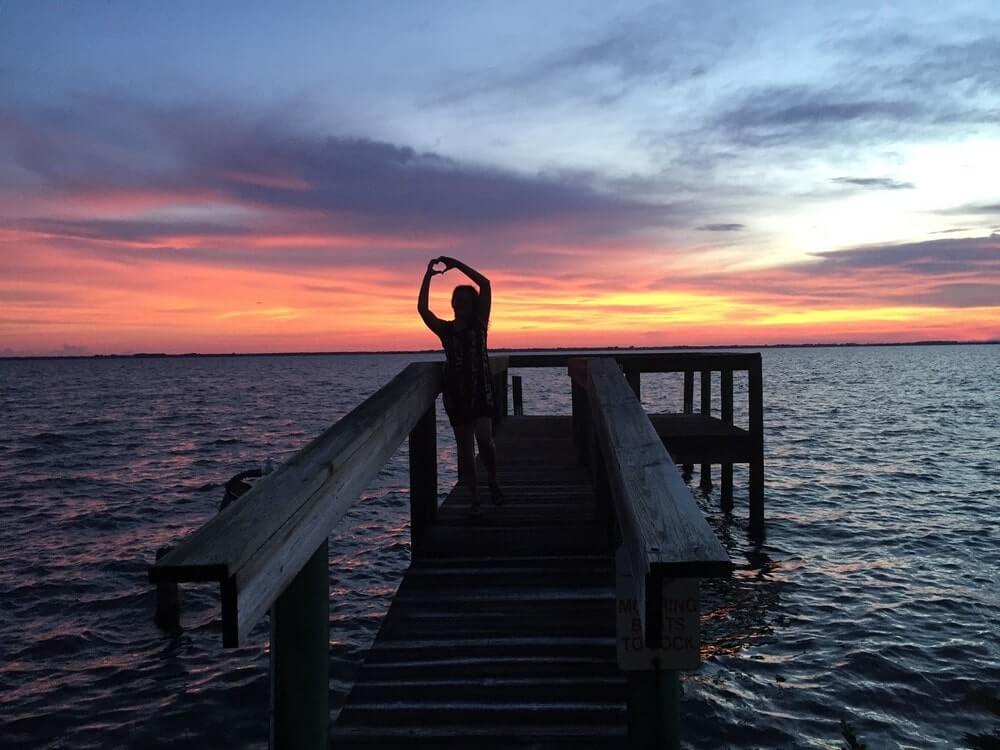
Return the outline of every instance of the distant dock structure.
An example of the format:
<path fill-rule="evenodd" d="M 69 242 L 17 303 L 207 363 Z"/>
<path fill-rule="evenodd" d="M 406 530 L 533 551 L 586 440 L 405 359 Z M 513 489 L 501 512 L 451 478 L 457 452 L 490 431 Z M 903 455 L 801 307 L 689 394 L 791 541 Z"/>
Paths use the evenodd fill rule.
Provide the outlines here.
<path fill-rule="evenodd" d="M 490 359 L 497 393 L 496 435 L 505 502 L 473 518 L 469 493 L 459 484 L 439 506 L 436 400 L 442 386 L 439 363 L 411 363 L 395 378 L 149 567 L 153 583 L 217 582 L 220 586 L 223 646 L 243 644 L 252 627 L 270 611 L 271 670 L 270 747 L 282 750 L 306 748 L 527 747 L 678 747 L 684 724 L 679 712 L 679 671 L 699 666 L 699 579 L 728 575 L 734 566 L 698 507 L 676 464 L 689 473 L 698 464 L 702 488 L 711 487 L 711 464 L 719 464 L 721 506 L 733 510 L 733 464 L 748 464 L 749 532 L 761 535 L 764 525 L 762 372 L 760 353 L 581 353 L 498 355 Z M 409 445 L 412 560 L 337 721 L 331 725 L 329 705 L 329 533 L 405 440 Z M 572 416 L 524 414 L 522 379 L 510 370 L 539 367 L 561 368 L 572 395 Z M 681 412 L 646 414 L 640 401 L 643 373 L 683 373 Z M 734 420 L 734 374 L 747 400 Z M 713 382 L 718 382 L 718 409 L 713 409 Z"/>

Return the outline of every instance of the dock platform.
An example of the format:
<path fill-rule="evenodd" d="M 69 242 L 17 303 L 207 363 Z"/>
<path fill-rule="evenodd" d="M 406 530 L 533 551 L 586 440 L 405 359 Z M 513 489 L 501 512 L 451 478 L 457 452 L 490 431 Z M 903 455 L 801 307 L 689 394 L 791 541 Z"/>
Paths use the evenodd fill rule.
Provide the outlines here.
<path fill-rule="evenodd" d="M 484 515 L 472 519 L 469 493 L 460 486 L 447 495 L 417 557 L 407 571 L 332 732 L 334 747 L 623 747 L 626 737 L 626 678 L 617 666 L 615 646 L 615 560 L 606 527 L 597 516 L 593 485 L 576 456 L 570 417 L 523 416 L 506 419 L 497 429 L 498 473 L 506 498 L 503 506 L 493 506 L 483 486 Z"/>
<path fill-rule="evenodd" d="M 378 747 L 678 748 L 683 724 L 679 713 L 680 671 L 699 667 L 699 579 L 732 574 L 732 563 L 683 479 L 700 463 L 702 487 L 712 484 L 712 464 L 720 465 L 722 511 L 733 511 L 733 463 L 748 463 L 750 532 L 763 531 L 763 428 L 759 353 L 675 353 L 643 354 L 594 352 L 490 357 L 498 406 L 494 421 L 503 504 L 495 507 L 483 486 L 483 515 L 473 516 L 468 488 L 456 485 L 439 504 L 437 418 L 442 368 L 435 362 L 414 363 L 150 566 L 149 579 L 158 586 L 158 601 L 176 601 L 177 584 L 216 582 L 220 592 L 223 647 L 243 645 L 257 622 L 270 616 L 270 746 L 275 750 Z M 329 533 L 403 443 L 409 448 L 411 561 L 350 693 L 332 723 L 329 702 Z M 559 367 L 571 396 L 572 416 L 524 415 L 521 379 L 511 368 Z M 683 413 L 646 414 L 639 397 L 643 372 L 683 372 Z M 746 425 L 734 424 L 734 372 L 746 376 Z M 717 373 L 719 409 L 711 396 Z M 700 410 L 693 408 L 697 372 Z"/>

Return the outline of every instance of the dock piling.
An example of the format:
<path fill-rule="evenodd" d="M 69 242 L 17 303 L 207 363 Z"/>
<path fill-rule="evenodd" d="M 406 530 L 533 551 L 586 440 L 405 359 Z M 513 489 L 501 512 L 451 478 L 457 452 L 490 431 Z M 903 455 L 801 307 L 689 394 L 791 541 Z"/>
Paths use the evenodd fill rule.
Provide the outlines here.
<path fill-rule="evenodd" d="M 749 411 L 749 431 L 755 438 L 754 455 L 749 465 L 749 481 L 750 527 L 753 532 L 760 533 L 764 532 L 764 471 L 763 448 L 763 408 L 761 363 L 758 357 L 748 371 Z"/>
<path fill-rule="evenodd" d="M 680 706 L 681 689 L 679 673 L 676 669 L 627 672 L 628 696 L 627 731 L 629 750 L 680 750 Z"/>
<path fill-rule="evenodd" d="M 303 750 L 329 747 L 329 577 L 328 542 L 324 541 L 286 589 L 278 596 L 271 609 L 270 675 L 271 693 L 270 750 Z"/>
<path fill-rule="evenodd" d="M 724 368 L 721 373 L 720 380 L 721 418 L 725 425 L 733 425 L 733 370 L 729 368 Z M 721 478 L 720 497 L 722 511 L 729 513 L 733 508 L 733 464 L 725 461 L 721 466 Z"/>
<path fill-rule="evenodd" d="M 504 356 L 490 358 L 490 365 L 493 378 L 495 407 L 494 426 L 494 434 L 496 431 L 496 427 L 509 415 L 508 358 Z"/>
<path fill-rule="evenodd" d="M 154 618 L 157 625 L 166 631 L 177 631 L 180 627 L 180 596 L 177 582 L 161 582 L 156 585 L 156 610 Z M 158 561 L 171 551 L 171 546 L 162 546 L 156 550 L 155 559 Z"/>
<path fill-rule="evenodd" d="M 711 396 L 712 390 L 711 385 L 712 381 L 711 377 L 712 371 L 708 369 L 703 369 L 700 374 L 700 411 L 703 416 L 711 417 Z M 712 489 L 711 468 L 711 463 L 702 463 L 700 470 L 700 486 L 703 491 L 708 492 Z"/>
<path fill-rule="evenodd" d="M 641 400 L 641 371 L 637 368 L 626 363 L 624 367 L 625 376 L 628 383 L 637 398 Z"/>
<path fill-rule="evenodd" d="M 683 393 L 683 404 L 682 409 L 684 414 L 692 414 L 694 411 L 694 374 L 693 370 L 684 370 Z M 686 480 L 689 479 L 693 471 L 693 464 L 689 463 L 683 463 L 682 470 Z"/>
<path fill-rule="evenodd" d="M 511 378 L 512 391 L 513 411 L 514 416 L 523 416 L 523 402 L 522 379 L 521 375 L 512 375 Z"/>
<path fill-rule="evenodd" d="M 436 517 L 438 485 L 437 462 L 436 414 L 433 406 L 420 419 L 408 436 L 411 524 L 411 554 L 414 558 L 419 556 L 423 538 Z"/>
<path fill-rule="evenodd" d="M 703 482 L 713 463 L 722 465 L 722 508 L 732 508 L 732 463 L 749 463 L 751 531 L 763 530 L 763 412 L 760 354 L 728 353 L 635 353 L 576 357 L 560 353 L 491 357 L 502 474 L 508 502 L 487 509 L 487 518 L 469 517 L 467 489 L 458 486 L 438 509 L 436 401 L 442 386 L 438 363 L 414 363 L 274 471 L 259 480 L 244 497 L 169 549 L 161 549 L 148 573 L 164 613 L 180 582 L 215 582 L 220 586 L 223 646 L 243 645 L 257 621 L 271 612 L 271 750 L 325 749 L 332 734 L 338 746 L 394 746 L 417 737 L 446 746 L 468 739 L 470 730 L 516 746 L 574 737 L 635 747 L 678 747 L 680 671 L 698 665 L 698 578 L 729 574 L 733 566 L 673 463 L 701 463 Z M 329 532 L 404 442 L 408 440 L 412 559 L 363 670 L 334 728 L 329 724 Z M 523 416 L 522 378 L 512 377 L 514 418 L 507 418 L 509 367 L 567 367 L 572 385 L 572 416 Z M 684 413 L 646 413 L 638 396 L 644 372 L 684 372 Z M 733 371 L 748 371 L 749 427 L 733 425 Z M 543 686 L 544 699 L 526 711 L 519 684 Z M 720 372 L 721 417 L 711 416 L 711 372 Z M 694 410 L 694 374 L 700 372 L 700 409 Z M 677 614 L 687 618 L 681 631 L 673 628 Z M 610 623 L 611 599 L 619 620 Z M 511 684 L 492 684 L 499 675 Z"/>

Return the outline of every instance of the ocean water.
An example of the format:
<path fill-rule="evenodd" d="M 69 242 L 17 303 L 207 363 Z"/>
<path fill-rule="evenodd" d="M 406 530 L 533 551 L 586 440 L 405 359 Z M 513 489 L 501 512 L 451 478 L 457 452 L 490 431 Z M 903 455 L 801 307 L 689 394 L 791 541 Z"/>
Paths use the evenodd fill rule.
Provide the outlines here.
<path fill-rule="evenodd" d="M 746 534 L 746 473 L 736 470 L 736 509 L 730 517 L 720 513 L 717 491 L 692 491 L 738 567 L 732 578 L 703 583 L 703 666 L 684 677 L 685 748 L 846 748 L 851 731 L 869 748 L 997 747 L 1000 728 L 1000 345 L 777 349 L 764 351 L 767 538 L 755 541 Z M 216 513 L 226 478 L 291 454 L 395 375 L 414 355 L 42 360 L 0 360 L 0 748 L 267 747 L 267 622 L 240 649 L 222 650 L 216 586 L 182 586 L 182 632 L 166 634 L 153 623 L 154 595 L 145 575 L 158 547 L 175 541 Z M 409 560 L 407 462 L 400 451 L 331 536 L 331 698 L 335 708 L 345 695 Z M 564 371 L 523 369 L 526 413 L 569 413 L 569 387 Z M 679 379 L 668 374 L 643 378 L 643 401 L 650 410 L 679 409 Z M 455 476 L 454 445 L 439 407 L 440 487 L 450 488 Z"/>

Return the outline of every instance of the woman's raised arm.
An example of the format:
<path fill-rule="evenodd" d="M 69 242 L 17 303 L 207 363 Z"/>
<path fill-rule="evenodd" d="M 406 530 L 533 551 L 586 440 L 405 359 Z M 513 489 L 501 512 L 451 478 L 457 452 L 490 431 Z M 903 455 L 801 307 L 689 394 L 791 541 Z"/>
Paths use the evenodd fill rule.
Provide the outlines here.
<path fill-rule="evenodd" d="M 444 322 L 430 311 L 429 304 L 429 289 L 432 276 L 443 271 L 435 271 L 432 266 L 440 259 L 432 259 L 428 264 L 422 282 L 418 298 L 417 309 L 424 323 L 431 331 L 440 336 L 444 326 Z"/>
<path fill-rule="evenodd" d="M 491 283 L 488 278 L 470 266 L 454 258 L 442 256 L 438 259 L 445 264 L 446 269 L 455 268 L 461 271 L 473 281 L 479 288 L 479 316 L 484 323 L 488 323 L 491 311 Z"/>

